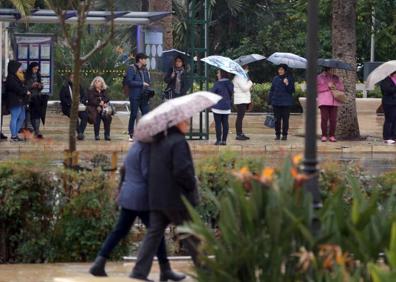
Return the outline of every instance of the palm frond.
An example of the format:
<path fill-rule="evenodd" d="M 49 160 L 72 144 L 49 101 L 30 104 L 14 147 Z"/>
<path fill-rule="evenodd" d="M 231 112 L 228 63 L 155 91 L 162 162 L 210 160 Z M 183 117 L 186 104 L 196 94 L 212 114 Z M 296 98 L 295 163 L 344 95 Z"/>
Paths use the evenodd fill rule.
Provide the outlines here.
<path fill-rule="evenodd" d="M 30 12 L 34 7 L 36 0 L 10 0 L 13 6 L 20 12 L 22 16 L 26 16 L 26 15 L 30 14 Z"/>

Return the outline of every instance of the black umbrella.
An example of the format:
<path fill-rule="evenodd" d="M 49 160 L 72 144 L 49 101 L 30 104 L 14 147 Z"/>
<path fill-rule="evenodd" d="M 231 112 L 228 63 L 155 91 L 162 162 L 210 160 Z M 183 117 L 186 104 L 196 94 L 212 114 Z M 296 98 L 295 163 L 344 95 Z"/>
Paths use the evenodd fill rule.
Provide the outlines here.
<path fill-rule="evenodd" d="M 161 58 L 162 60 L 161 69 L 163 72 L 167 72 L 174 64 L 174 61 L 176 57 L 181 57 L 186 65 L 189 63 L 190 57 L 188 54 L 182 51 L 180 51 L 176 49 L 169 49 L 171 50 L 166 50 L 162 52 Z"/>
<path fill-rule="evenodd" d="M 318 59 L 317 64 L 320 66 L 331 68 L 340 69 L 346 70 L 353 71 L 353 69 L 351 65 L 340 60 L 334 59 Z"/>
<path fill-rule="evenodd" d="M 43 125 L 45 125 L 46 113 L 48 101 L 49 96 L 44 94 L 42 95 L 41 96 L 41 118 Z"/>

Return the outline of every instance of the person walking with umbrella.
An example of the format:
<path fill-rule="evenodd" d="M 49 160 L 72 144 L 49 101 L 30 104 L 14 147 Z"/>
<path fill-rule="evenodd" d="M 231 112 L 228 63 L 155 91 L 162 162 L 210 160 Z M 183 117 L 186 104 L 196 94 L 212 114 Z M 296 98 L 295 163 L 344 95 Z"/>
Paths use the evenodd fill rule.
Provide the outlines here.
<path fill-rule="evenodd" d="M 176 98 L 181 96 L 186 95 L 189 87 L 187 80 L 187 76 L 186 72 L 185 63 L 183 57 L 179 55 L 175 57 L 174 61 L 174 65 L 169 69 L 163 81 L 168 84 L 164 93 L 166 99 Z"/>
<path fill-rule="evenodd" d="M 290 109 L 293 104 L 293 93 L 295 92 L 294 81 L 293 77 L 289 74 L 288 70 L 288 66 L 285 64 L 281 64 L 278 66 L 277 75 L 273 79 L 269 94 L 268 104 L 272 105 L 274 113 L 275 121 L 275 140 L 281 140 L 281 132 L 282 134 L 282 140 L 287 140 L 289 125 Z"/>
<path fill-rule="evenodd" d="M 150 225 L 140 248 L 137 260 L 130 277 L 146 281 L 152 281 L 147 278 L 151 269 L 153 258 L 167 227 L 171 223 L 180 225 L 191 219 L 182 198 L 184 196 L 192 206 L 198 205 L 198 193 L 192 157 L 189 145 L 185 138 L 185 134 L 189 131 L 189 120 L 195 114 L 217 103 L 222 98 L 215 94 L 207 92 L 198 92 L 192 94 L 169 100 L 165 102 L 149 113 L 141 118 L 137 126 L 135 134 L 136 140 L 145 141 L 152 141 L 151 146 L 149 176 L 149 191 L 148 195 L 150 210 Z M 191 255 L 194 262 L 198 266 L 197 249 L 198 240 L 191 236 L 183 236 L 182 242 Z"/>
<path fill-rule="evenodd" d="M 394 144 L 396 137 L 396 70 L 380 82 L 380 86 L 383 97 L 382 98 L 382 102 L 384 113 L 385 118 L 383 128 L 383 138 L 385 143 L 390 144 Z"/>
<path fill-rule="evenodd" d="M 106 262 L 109 258 L 112 251 L 118 244 L 121 240 L 127 236 L 136 218 L 139 217 L 147 229 L 150 225 L 149 218 L 150 213 L 149 210 L 148 187 L 150 159 L 150 143 L 143 143 L 138 141 L 130 148 L 125 158 L 123 167 L 124 171 L 120 193 L 117 200 L 118 204 L 121 208 L 117 224 L 107 238 L 102 246 L 98 256 L 88 272 L 95 276 L 107 276 L 105 269 Z M 160 267 L 160 281 L 165 281 L 169 280 L 178 281 L 185 279 L 185 275 L 180 274 L 173 272 L 168 261 L 166 247 L 163 235 L 156 252 Z"/>
<path fill-rule="evenodd" d="M 213 114 L 215 123 L 216 139 L 215 145 L 226 145 L 229 129 L 229 124 L 228 119 L 231 112 L 231 102 L 232 96 L 234 92 L 234 86 L 230 79 L 231 74 L 221 69 L 217 70 L 217 81 L 211 90 L 211 92 L 215 93 L 222 97 L 222 98 L 217 104 L 212 107 Z"/>
<path fill-rule="evenodd" d="M 31 93 L 30 104 L 29 102 L 30 120 L 26 121 L 31 123 L 34 130 L 34 134 L 36 138 L 40 139 L 44 138 L 40 131 L 40 121 L 45 114 L 46 106 L 48 100 L 48 96 L 42 94 L 41 91 L 43 89 L 43 85 L 41 80 L 41 76 L 39 67 L 39 63 L 33 61 L 28 67 L 26 74 L 26 84 L 28 89 Z"/>
<path fill-rule="evenodd" d="M 337 117 L 337 110 L 341 103 L 335 99 L 334 95 L 332 94 L 332 90 L 344 91 L 344 86 L 342 80 L 338 76 L 334 74 L 333 68 L 327 67 L 323 67 L 323 71 L 317 76 L 317 103 L 320 110 L 321 116 L 321 128 L 322 134 L 321 141 L 325 143 L 328 139 L 331 142 L 336 142 L 335 133 L 336 129 Z"/>

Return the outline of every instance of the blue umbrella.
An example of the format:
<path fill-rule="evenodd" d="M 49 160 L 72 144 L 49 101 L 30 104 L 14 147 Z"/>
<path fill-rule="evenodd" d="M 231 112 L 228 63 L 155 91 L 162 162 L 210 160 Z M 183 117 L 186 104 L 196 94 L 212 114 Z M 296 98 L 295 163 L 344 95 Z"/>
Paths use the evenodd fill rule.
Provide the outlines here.
<path fill-rule="evenodd" d="M 276 65 L 285 64 L 289 67 L 291 68 L 306 69 L 307 65 L 307 61 L 306 59 L 302 57 L 292 53 L 287 53 L 278 52 L 274 53 L 269 57 L 266 59 Z"/>
<path fill-rule="evenodd" d="M 175 58 L 177 57 L 181 57 L 186 65 L 187 65 L 190 59 L 190 56 L 186 53 L 182 51 L 175 49 L 169 49 L 171 50 L 167 50 L 163 51 L 161 57 L 162 61 L 161 65 L 161 69 L 163 72 L 167 72 L 172 66 L 173 68 Z"/>
<path fill-rule="evenodd" d="M 201 61 L 203 61 L 210 65 L 236 75 L 244 77 L 245 79 L 249 79 L 245 71 L 244 70 L 238 63 L 227 57 L 220 56 L 216 55 L 212 55 L 214 56 L 209 56 L 201 59 Z"/>

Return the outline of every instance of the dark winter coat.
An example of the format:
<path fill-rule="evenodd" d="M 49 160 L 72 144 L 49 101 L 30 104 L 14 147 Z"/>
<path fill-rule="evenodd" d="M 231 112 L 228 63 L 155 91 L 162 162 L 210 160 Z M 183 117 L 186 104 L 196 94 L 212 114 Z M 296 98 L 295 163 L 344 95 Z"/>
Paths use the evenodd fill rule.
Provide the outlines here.
<path fill-rule="evenodd" d="M 10 109 L 14 107 L 26 105 L 28 100 L 27 101 L 28 96 L 27 93 L 28 91 L 23 82 L 18 78 L 16 74 L 18 70 L 21 65 L 19 62 L 11 60 L 8 64 L 8 75 L 6 79 L 6 85 L 5 90 L 7 94 L 7 107 Z"/>
<path fill-rule="evenodd" d="M 195 177 L 193 162 L 189 146 L 184 135 L 176 127 L 172 127 L 168 131 L 166 136 L 151 144 L 149 179 L 149 198 L 150 210 L 174 210 L 187 211 L 182 200 L 182 196 L 186 197 L 190 203 L 197 206 L 198 198 L 198 194 Z"/>
<path fill-rule="evenodd" d="M 175 97 L 186 95 L 188 90 L 189 90 L 190 85 L 189 81 L 187 77 L 186 71 L 184 70 L 181 75 L 181 82 L 180 93 L 175 93 L 176 85 L 176 75 L 173 79 L 172 76 L 173 71 L 174 73 L 174 69 L 173 67 L 169 69 L 164 79 L 164 82 L 168 84 L 167 85 L 166 89 L 171 89 L 176 96 Z"/>
<path fill-rule="evenodd" d="M 68 82 L 64 84 L 60 91 L 59 97 L 60 97 L 61 106 L 62 110 L 62 113 L 67 116 L 70 117 L 71 107 L 72 103 L 72 99 L 70 89 L 74 88 L 72 82 L 68 81 Z M 80 102 L 86 105 L 87 103 L 87 98 L 80 84 Z"/>
<path fill-rule="evenodd" d="M 100 104 L 101 100 L 102 101 L 107 104 L 110 100 L 108 96 L 107 95 L 105 90 L 98 92 L 94 89 L 90 89 L 88 92 L 87 97 L 87 104 L 88 122 L 92 124 L 95 123 L 97 116 L 101 111 L 102 110 Z"/>
<path fill-rule="evenodd" d="M 268 104 L 275 106 L 291 106 L 294 104 L 293 93 L 295 92 L 294 81 L 293 77 L 289 75 L 280 76 L 278 75 L 274 77 L 269 94 Z M 287 85 L 283 82 L 284 78 L 287 78 L 289 83 Z"/>
<path fill-rule="evenodd" d="M 232 97 L 234 90 L 234 86 L 232 82 L 228 79 L 219 79 L 214 85 L 210 91 L 221 96 L 222 98 L 217 104 L 212 107 L 212 108 L 220 110 L 229 110 L 231 109 L 232 101 Z"/>
<path fill-rule="evenodd" d="M 390 105 L 395 106 L 396 104 L 396 86 L 392 79 L 388 75 L 388 77 L 381 81 L 380 84 L 381 91 L 383 95 L 382 99 L 382 103 L 385 105 Z"/>
<path fill-rule="evenodd" d="M 128 152 L 124 160 L 125 176 L 118 199 L 118 203 L 122 208 L 131 210 L 142 211 L 149 211 L 148 190 L 149 169 L 150 151 L 150 144 L 138 142 L 135 142 Z"/>
<path fill-rule="evenodd" d="M 137 65 L 133 65 L 129 66 L 126 73 L 125 82 L 129 89 L 129 98 L 137 98 L 142 97 L 144 91 L 144 87 L 143 82 L 145 82 L 149 84 L 151 84 L 151 82 L 150 75 L 146 67 L 139 70 L 139 69 Z"/>
<path fill-rule="evenodd" d="M 35 76 L 32 72 L 27 72 L 26 77 L 26 85 L 28 89 L 31 93 L 29 105 L 30 115 L 31 115 L 31 119 L 38 119 L 42 117 L 45 110 L 47 106 L 48 96 L 46 95 L 41 95 L 41 91 L 43 88 L 40 75 L 38 72 Z M 35 83 L 39 83 L 39 85 L 35 85 Z"/>

